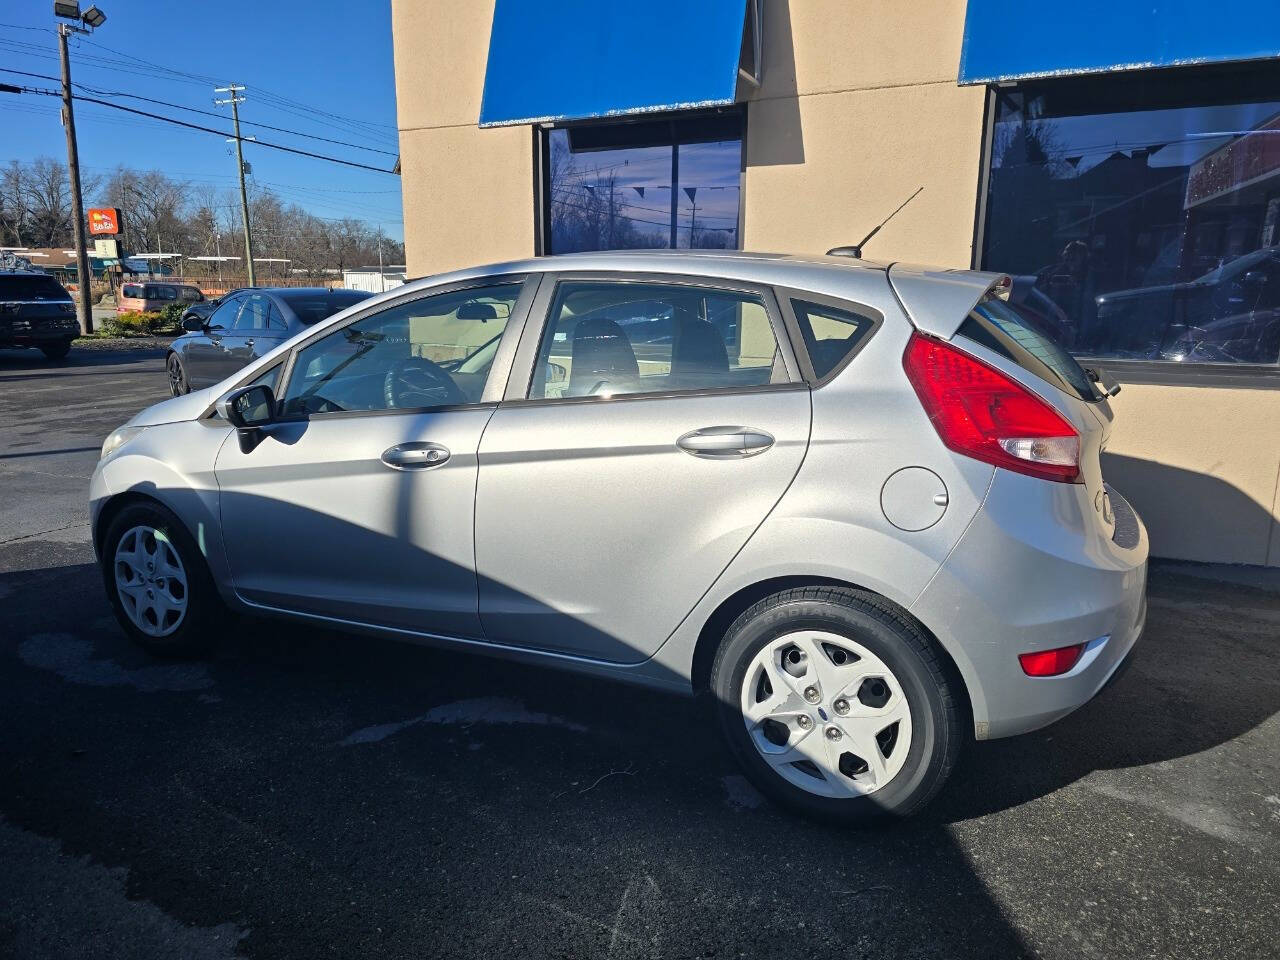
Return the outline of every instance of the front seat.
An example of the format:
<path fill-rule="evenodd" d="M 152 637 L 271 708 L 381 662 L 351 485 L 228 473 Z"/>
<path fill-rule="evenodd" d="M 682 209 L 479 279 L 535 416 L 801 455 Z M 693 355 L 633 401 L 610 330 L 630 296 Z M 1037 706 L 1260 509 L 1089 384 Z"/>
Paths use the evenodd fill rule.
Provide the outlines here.
<path fill-rule="evenodd" d="M 711 322 L 696 318 L 684 318 L 677 325 L 672 349 L 671 372 L 671 386 L 675 389 L 697 388 L 727 383 L 730 368 L 725 343 L 721 334 Z"/>
<path fill-rule="evenodd" d="M 571 372 L 564 396 L 583 396 L 598 392 L 614 392 L 633 389 L 638 376 L 638 365 L 633 348 L 619 324 L 607 317 L 584 318 L 574 329 L 571 353 Z"/>

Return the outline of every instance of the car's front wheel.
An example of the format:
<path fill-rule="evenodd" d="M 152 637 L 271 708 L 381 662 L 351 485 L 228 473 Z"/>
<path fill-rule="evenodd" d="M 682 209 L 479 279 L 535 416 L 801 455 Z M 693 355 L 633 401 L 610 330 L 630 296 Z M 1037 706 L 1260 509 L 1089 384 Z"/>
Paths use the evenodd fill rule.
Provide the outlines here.
<path fill-rule="evenodd" d="M 811 816 L 846 822 L 915 813 L 935 795 L 950 773 L 963 739 L 961 711 L 939 651 L 919 627 L 884 599 L 864 591 L 837 587 L 808 587 L 776 593 L 745 611 L 726 633 L 713 667 L 711 681 L 723 734 L 747 776 L 762 792 L 789 808 Z"/>
<path fill-rule="evenodd" d="M 101 566 L 107 593 L 118 622 L 131 638 L 155 656 L 186 657 L 205 652 L 224 610 L 197 544 L 173 513 L 156 503 L 137 503 L 126 506 L 111 520 L 101 543 Z"/>
<path fill-rule="evenodd" d="M 167 360 L 167 370 L 172 396 L 176 397 L 184 395 L 190 392 L 190 388 L 183 363 L 177 353 L 170 353 Z"/>

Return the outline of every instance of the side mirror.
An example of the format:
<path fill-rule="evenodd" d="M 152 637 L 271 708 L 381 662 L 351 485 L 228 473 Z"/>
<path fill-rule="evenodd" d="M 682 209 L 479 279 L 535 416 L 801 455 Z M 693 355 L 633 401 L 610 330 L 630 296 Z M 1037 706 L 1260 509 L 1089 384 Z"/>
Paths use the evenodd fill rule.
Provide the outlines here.
<path fill-rule="evenodd" d="M 187 316 L 182 319 L 181 325 L 183 330 L 189 332 L 197 332 L 202 331 L 205 327 L 205 322 L 197 316 Z"/>
<path fill-rule="evenodd" d="M 269 386 L 261 384 L 243 387 L 233 391 L 222 398 L 218 405 L 219 410 L 228 423 L 240 430 L 254 429 L 267 425 L 273 421 L 274 417 L 275 400 L 273 392 Z"/>

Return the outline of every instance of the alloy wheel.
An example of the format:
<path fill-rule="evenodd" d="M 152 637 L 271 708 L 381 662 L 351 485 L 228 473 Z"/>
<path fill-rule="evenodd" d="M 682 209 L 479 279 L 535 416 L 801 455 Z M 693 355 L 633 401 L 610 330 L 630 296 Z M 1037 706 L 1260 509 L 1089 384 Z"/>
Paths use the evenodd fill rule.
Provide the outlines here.
<path fill-rule="evenodd" d="M 126 531 L 117 544 L 113 561 L 115 583 L 122 607 L 131 622 L 146 635 L 159 638 L 173 634 L 183 622 L 188 604 L 188 577 L 177 551 L 164 532 L 150 526 L 135 526 Z"/>
<path fill-rule="evenodd" d="M 746 671 L 741 692 L 741 711 L 750 739 L 763 759 L 782 778 L 805 791 L 824 797 L 841 798 L 863 796 L 879 791 L 897 775 L 905 763 L 911 741 L 911 711 L 901 684 L 885 662 L 864 646 L 843 636 L 821 631 L 799 631 L 774 638 L 755 655 Z"/>
<path fill-rule="evenodd" d="M 168 361 L 167 368 L 172 397 L 185 395 L 185 378 L 181 363 L 176 354 L 171 354 Z"/>

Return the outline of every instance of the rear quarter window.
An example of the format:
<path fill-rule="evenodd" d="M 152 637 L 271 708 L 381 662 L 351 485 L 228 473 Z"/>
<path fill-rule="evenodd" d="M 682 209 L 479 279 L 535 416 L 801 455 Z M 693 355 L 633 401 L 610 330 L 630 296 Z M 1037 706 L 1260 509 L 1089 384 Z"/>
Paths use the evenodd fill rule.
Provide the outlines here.
<path fill-rule="evenodd" d="M 961 335 L 990 349 L 1027 371 L 1081 400 L 1092 402 L 1101 399 L 1084 370 L 1068 352 L 1037 327 L 1035 320 L 1021 311 L 1017 305 L 989 296 L 978 303 L 957 331 Z"/>
<path fill-rule="evenodd" d="M 791 302 L 816 378 L 823 380 L 850 358 L 865 341 L 880 319 L 869 310 L 861 310 L 851 305 L 845 308 L 839 308 L 792 297 Z"/>
<path fill-rule="evenodd" d="M 122 289 L 122 296 L 128 298 L 139 299 L 143 298 L 143 287 L 131 284 L 125 284 Z"/>

